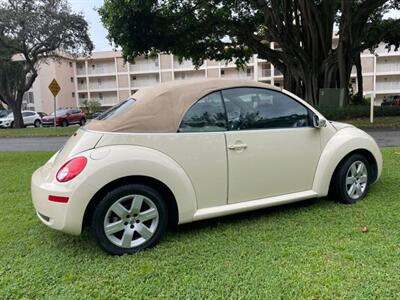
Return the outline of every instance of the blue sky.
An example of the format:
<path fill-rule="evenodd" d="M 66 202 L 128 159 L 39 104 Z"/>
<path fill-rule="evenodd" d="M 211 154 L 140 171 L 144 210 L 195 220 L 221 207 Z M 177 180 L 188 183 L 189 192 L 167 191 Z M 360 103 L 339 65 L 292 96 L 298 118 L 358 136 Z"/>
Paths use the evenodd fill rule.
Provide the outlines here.
<path fill-rule="evenodd" d="M 104 1 L 102 0 L 69 0 L 70 5 L 74 11 L 81 12 L 85 15 L 85 19 L 86 19 L 90 26 L 90 33 L 92 40 L 95 45 L 95 51 L 100 51 L 111 50 L 112 48 L 108 41 L 106 37 L 107 33 L 106 29 L 102 26 L 99 15 L 94 9 L 101 7 Z"/>
<path fill-rule="evenodd" d="M 106 29 L 102 26 L 99 15 L 94 9 L 102 6 L 104 0 L 68 0 L 73 10 L 75 11 L 84 13 L 85 18 L 88 22 L 90 26 L 90 33 L 92 40 L 95 45 L 95 51 L 102 51 L 111 50 L 112 47 L 106 37 L 107 33 Z M 400 11 L 392 11 L 386 16 L 389 17 L 396 18 L 400 18 Z"/>

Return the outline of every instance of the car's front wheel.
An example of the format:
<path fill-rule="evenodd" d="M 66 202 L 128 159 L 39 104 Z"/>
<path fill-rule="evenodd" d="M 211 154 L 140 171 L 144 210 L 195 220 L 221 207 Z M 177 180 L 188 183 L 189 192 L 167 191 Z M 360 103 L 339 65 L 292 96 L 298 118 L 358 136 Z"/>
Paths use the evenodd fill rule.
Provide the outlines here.
<path fill-rule="evenodd" d="M 97 206 L 93 214 L 91 227 L 94 235 L 99 245 L 110 254 L 121 255 L 126 253 L 131 254 L 152 247 L 157 244 L 165 232 L 168 221 L 168 214 L 167 207 L 160 194 L 154 188 L 139 184 L 129 184 L 117 188 L 107 193 Z"/>
<path fill-rule="evenodd" d="M 331 190 L 334 197 L 339 201 L 346 204 L 352 204 L 362 199 L 367 195 L 370 182 L 371 169 L 368 161 L 362 154 L 353 154 L 347 158 L 340 164 L 335 172 L 332 183 Z"/>
<path fill-rule="evenodd" d="M 69 125 L 68 121 L 67 120 L 63 120 L 61 125 L 63 126 L 61 127 L 68 127 Z"/>

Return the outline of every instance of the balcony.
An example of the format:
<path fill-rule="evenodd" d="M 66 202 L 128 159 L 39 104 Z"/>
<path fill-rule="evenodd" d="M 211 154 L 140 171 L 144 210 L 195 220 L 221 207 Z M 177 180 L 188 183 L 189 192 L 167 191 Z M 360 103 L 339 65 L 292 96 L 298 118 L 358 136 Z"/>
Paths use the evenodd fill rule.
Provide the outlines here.
<path fill-rule="evenodd" d="M 89 86 L 91 90 L 100 89 L 102 90 L 107 89 L 115 89 L 117 88 L 116 81 L 91 81 L 89 85 Z"/>
<path fill-rule="evenodd" d="M 159 70 L 159 65 L 158 60 L 144 59 L 137 59 L 134 64 L 130 64 L 130 72 L 147 72 L 151 71 L 158 72 Z"/>
<path fill-rule="evenodd" d="M 175 72 L 174 76 L 175 80 L 184 80 L 197 79 L 201 79 L 205 78 L 205 71 L 203 70 L 198 70 L 196 71 L 187 71 Z"/>
<path fill-rule="evenodd" d="M 116 72 L 114 64 L 89 64 L 88 71 L 89 75 L 106 74 L 114 73 Z"/>
<path fill-rule="evenodd" d="M 379 91 L 399 91 L 400 89 L 400 80 L 396 81 L 378 82 L 376 84 L 376 90 Z"/>
<path fill-rule="evenodd" d="M 259 77 L 271 77 L 272 71 L 271 73 L 271 69 L 259 69 Z"/>
<path fill-rule="evenodd" d="M 159 79 L 157 78 L 145 78 L 141 79 L 131 80 L 131 87 L 137 88 L 140 87 L 150 86 L 159 83 Z"/>
<path fill-rule="evenodd" d="M 184 60 L 180 63 L 177 59 L 174 59 L 174 69 L 193 69 L 195 68 L 192 62 L 193 61 L 188 60 Z"/>
<path fill-rule="evenodd" d="M 248 73 L 246 72 L 224 72 L 226 73 L 222 74 L 221 75 L 222 78 L 239 79 L 245 79 L 250 80 L 254 79 L 253 74 L 253 72 Z"/>
<path fill-rule="evenodd" d="M 399 72 L 400 74 L 400 63 L 385 63 L 381 64 L 379 63 L 376 65 L 376 69 L 377 73 L 395 73 Z"/>
<path fill-rule="evenodd" d="M 81 84 L 83 83 L 78 83 L 78 90 L 82 90 L 80 91 L 84 90 L 87 90 L 87 86 L 86 81 L 85 83 Z"/>

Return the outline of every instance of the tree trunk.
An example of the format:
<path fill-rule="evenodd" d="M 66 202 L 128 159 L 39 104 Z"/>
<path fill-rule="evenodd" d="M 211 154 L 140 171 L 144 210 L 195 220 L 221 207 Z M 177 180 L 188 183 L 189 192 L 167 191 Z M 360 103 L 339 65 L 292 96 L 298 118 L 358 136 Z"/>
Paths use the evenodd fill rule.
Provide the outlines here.
<path fill-rule="evenodd" d="M 22 106 L 22 101 L 23 95 L 19 95 L 21 94 L 19 92 L 16 101 L 12 103 L 9 103 L 12 105 L 10 105 L 13 112 L 14 119 L 13 124 L 14 128 L 24 128 L 24 124 L 21 110 Z"/>
<path fill-rule="evenodd" d="M 354 60 L 355 67 L 356 65 L 357 75 L 357 94 L 360 99 L 362 99 L 363 95 L 363 83 L 362 68 L 360 54 L 357 54 Z"/>

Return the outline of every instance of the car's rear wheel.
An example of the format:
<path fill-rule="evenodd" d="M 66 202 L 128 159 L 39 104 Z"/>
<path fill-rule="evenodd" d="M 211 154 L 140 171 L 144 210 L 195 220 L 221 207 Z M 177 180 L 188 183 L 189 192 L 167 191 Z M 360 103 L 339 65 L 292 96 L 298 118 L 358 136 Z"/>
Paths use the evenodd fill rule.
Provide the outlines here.
<path fill-rule="evenodd" d="M 94 235 L 99 245 L 107 252 L 115 255 L 130 254 L 150 248 L 157 244 L 165 232 L 168 221 L 168 214 L 167 207 L 160 194 L 152 188 L 141 184 L 129 184 L 117 188 L 109 192 L 100 202 L 95 209 L 93 214 L 91 227 Z"/>
<path fill-rule="evenodd" d="M 68 121 L 67 120 L 63 120 L 62 123 L 62 127 L 68 127 L 69 125 Z"/>
<path fill-rule="evenodd" d="M 86 122 L 86 119 L 83 118 L 81 119 L 79 124 L 81 125 L 79 126 L 84 126 Z"/>
<path fill-rule="evenodd" d="M 41 121 L 39 120 L 35 120 L 34 125 L 34 127 L 40 127 L 41 125 Z"/>
<path fill-rule="evenodd" d="M 347 158 L 340 164 L 335 172 L 332 183 L 331 190 L 333 196 L 339 201 L 346 204 L 352 204 L 362 199 L 367 195 L 370 182 L 371 168 L 367 159 L 362 154 L 353 154 Z"/>
<path fill-rule="evenodd" d="M 14 122 L 13 120 L 10 124 L 10 128 L 14 128 Z"/>

